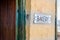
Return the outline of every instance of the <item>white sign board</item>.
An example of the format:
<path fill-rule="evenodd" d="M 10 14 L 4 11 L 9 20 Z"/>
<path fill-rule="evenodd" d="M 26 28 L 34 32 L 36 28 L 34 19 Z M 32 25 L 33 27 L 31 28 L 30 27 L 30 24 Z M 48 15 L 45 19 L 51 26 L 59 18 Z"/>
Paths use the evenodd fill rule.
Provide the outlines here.
<path fill-rule="evenodd" d="M 47 15 L 39 14 L 34 14 L 33 22 L 36 23 L 40 24 L 38 23 L 45 24 L 51 23 L 51 15 Z"/>

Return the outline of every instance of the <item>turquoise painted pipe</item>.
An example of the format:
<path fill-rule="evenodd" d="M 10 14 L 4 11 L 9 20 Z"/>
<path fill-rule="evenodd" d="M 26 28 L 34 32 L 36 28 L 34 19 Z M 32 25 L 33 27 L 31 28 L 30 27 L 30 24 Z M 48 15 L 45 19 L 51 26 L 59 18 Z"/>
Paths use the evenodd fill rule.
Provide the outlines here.
<path fill-rule="evenodd" d="M 17 40 L 26 40 L 26 28 L 25 30 L 26 22 L 26 17 L 25 4 L 25 0 L 18 0 L 18 31 Z"/>

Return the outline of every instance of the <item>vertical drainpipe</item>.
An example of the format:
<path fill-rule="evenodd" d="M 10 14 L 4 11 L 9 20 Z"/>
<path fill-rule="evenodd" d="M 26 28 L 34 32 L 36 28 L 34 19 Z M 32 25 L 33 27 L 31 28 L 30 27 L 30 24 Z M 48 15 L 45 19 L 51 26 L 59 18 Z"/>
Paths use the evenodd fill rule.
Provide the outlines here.
<path fill-rule="evenodd" d="M 18 0 L 18 36 L 17 40 L 26 40 L 26 28 L 25 30 L 26 22 L 26 16 L 25 5 L 25 3 L 26 5 L 25 0 Z"/>

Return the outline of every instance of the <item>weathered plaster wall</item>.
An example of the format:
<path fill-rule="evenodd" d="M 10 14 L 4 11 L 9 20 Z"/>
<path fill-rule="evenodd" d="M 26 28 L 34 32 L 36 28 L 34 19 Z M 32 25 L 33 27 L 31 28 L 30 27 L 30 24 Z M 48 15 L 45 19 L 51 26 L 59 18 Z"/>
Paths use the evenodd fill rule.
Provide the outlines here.
<path fill-rule="evenodd" d="M 29 25 L 29 28 L 30 28 L 29 32 L 26 32 L 29 33 L 29 40 L 55 40 L 55 0 L 31 0 L 31 5 L 29 4 L 30 2 L 27 1 L 27 10 L 29 10 L 26 12 L 31 11 L 30 15 L 31 14 L 30 25 Z M 33 15 L 34 15 L 34 13 L 36 13 L 39 12 L 43 14 L 51 15 L 51 24 L 35 24 L 33 23 Z M 31 7 L 30 6 L 31 6 Z M 28 29 L 28 28 L 27 28 Z"/>

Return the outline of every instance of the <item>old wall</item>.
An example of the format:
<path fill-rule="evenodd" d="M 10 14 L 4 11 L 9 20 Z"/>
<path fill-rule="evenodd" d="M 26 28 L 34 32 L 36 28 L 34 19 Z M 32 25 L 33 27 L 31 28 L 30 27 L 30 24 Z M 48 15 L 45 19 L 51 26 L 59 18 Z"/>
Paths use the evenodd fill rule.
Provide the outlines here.
<path fill-rule="evenodd" d="M 29 27 L 29 32 L 26 33 L 29 33 L 29 40 L 54 40 L 55 38 L 55 0 L 31 0 L 31 5 L 30 2 L 27 1 L 27 10 L 29 10 L 30 12 L 27 11 L 27 13 L 31 14 L 30 17 L 30 24 L 27 28 L 27 31 Z M 51 23 L 49 24 L 34 24 L 33 21 L 34 16 L 32 16 L 36 13 L 38 13 L 47 15 L 51 15 Z"/>

